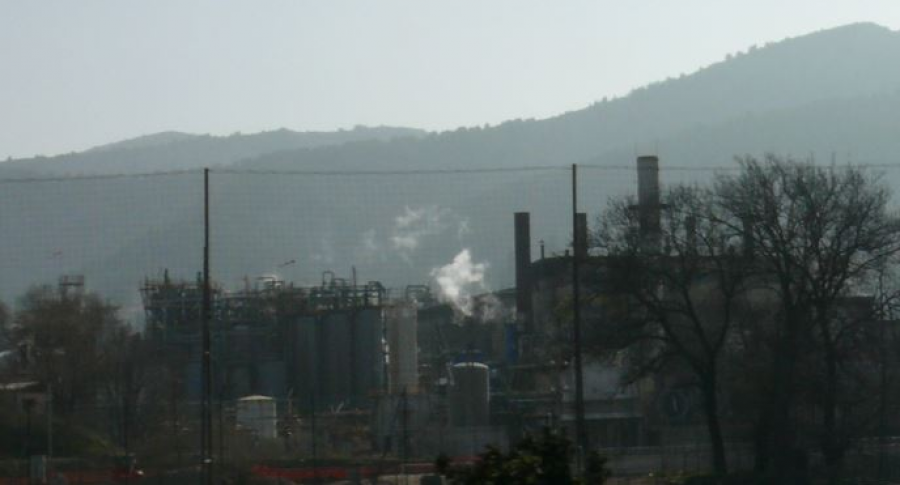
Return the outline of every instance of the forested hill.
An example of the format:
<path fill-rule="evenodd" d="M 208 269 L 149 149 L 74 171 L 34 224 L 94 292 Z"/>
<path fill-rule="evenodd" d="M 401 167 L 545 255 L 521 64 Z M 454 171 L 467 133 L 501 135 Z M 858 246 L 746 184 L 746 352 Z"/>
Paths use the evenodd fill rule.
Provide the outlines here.
<path fill-rule="evenodd" d="M 596 102 L 584 109 L 541 120 L 514 120 L 495 126 L 431 133 L 387 128 L 309 135 L 280 131 L 222 138 L 168 134 L 66 156 L 0 163 L 0 179 L 25 174 L 136 172 L 216 166 L 221 172 L 213 178 L 213 275 L 227 287 L 239 286 L 244 277 L 268 273 L 312 283 L 324 269 L 348 275 L 353 265 L 363 280 L 379 279 L 392 286 L 428 282 L 434 268 L 448 263 L 465 247 L 476 262 L 485 262 L 489 286 L 501 287 L 512 283 L 512 211 L 525 210 L 533 212 L 534 255 L 539 240 L 545 240 L 548 252 L 563 252 L 568 241 L 568 186 L 565 172 L 513 172 L 473 175 L 318 176 L 259 174 L 264 171 L 442 169 L 587 164 L 630 166 L 637 152 L 655 151 L 661 156 L 664 183 L 706 176 L 704 171 L 665 171 L 666 166 L 728 166 L 735 155 L 771 152 L 883 165 L 900 163 L 900 34 L 873 24 L 855 24 L 749 49 L 699 71 L 648 85 L 620 98 Z M 202 243 L 199 175 L 3 185 L 0 191 L 0 298 L 9 300 L 33 283 L 52 282 L 61 272 L 85 274 L 88 284 L 127 305 L 136 305 L 138 282 L 167 268 L 173 276 L 193 278 L 199 268 Z M 633 191 L 633 171 L 586 172 L 583 176 L 583 206 L 593 220 L 608 197 Z M 226 168 L 255 174 L 224 174 Z M 896 181 L 898 173 L 889 170 L 887 181 Z"/>
<path fill-rule="evenodd" d="M 40 157 L 12 160 L 0 164 L 0 177 L 13 172 L 49 175 L 76 174 L 139 173 L 144 172 L 192 169 L 210 166 L 220 166 L 281 151 L 336 145 L 365 140 L 385 140 L 423 136 L 425 131 L 410 128 L 358 126 L 352 129 L 329 132 L 299 132 L 283 129 L 252 134 L 237 133 L 227 136 L 198 135 L 176 132 L 163 132 L 107 144 L 81 152 L 51 157 Z"/>
<path fill-rule="evenodd" d="M 308 167 L 341 169 L 359 167 L 403 168 L 544 165 L 591 161 L 597 163 L 622 164 L 621 154 L 656 150 L 671 163 L 704 165 L 729 163 L 732 154 L 776 149 L 804 155 L 811 153 L 851 155 L 860 160 L 887 153 L 879 144 L 894 146 L 893 136 L 873 140 L 867 123 L 891 119 L 874 101 L 886 96 L 890 104 L 900 88 L 900 34 L 874 24 L 856 24 L 803 36 L 729 55 L 725 60 L 689 75 L 682 75 L 639 88 L 625 97 L 597 102 L 584 109 L 541 120 L 512 120 L 493 127 L 477 127 L 432 134 L 413 140 L 397 140 L 387 143 L 363 143 L 281 153 L 246 162 L 281 167 Z M 747 133 L 753 144 L 738 141 L 729 155 L 729 144 L 693 156 L 680 137 L 695 143 L 695 133 L 715 131 L 750 122 L 766 126 L 763 134 Z M 833 128 L 836 124 L 848 129 L 837 138 L 825 137 L 813 141 L 806 135 L 793 139 L 791 133 Z M 830 103 L 848 107 L 865 122 L 857 127 L 839 112 L 817 113 Z M 804 113 L 815 113 L 818 118 L 804 121 Z M 678 160 L 670 160 L 669 150 L 680 153 Z M 860 109 L 876 109 L 870 117 Z M 854 142 L 865 138 L 865 145 Z M 795 122 L 813 123 L 797 126 Z"/>

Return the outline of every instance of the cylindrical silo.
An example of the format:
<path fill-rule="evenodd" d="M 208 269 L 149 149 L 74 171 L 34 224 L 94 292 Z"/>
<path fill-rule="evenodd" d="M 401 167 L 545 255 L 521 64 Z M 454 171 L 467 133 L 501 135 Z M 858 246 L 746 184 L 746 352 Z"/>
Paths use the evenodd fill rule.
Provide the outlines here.
<path fill-rule="evenodd" d="M 453 365 L 452 370 L 453 384 L 449 390 L 450 422 L 452 426 L 489 426 L 489 404 L 490 396 L 489 369 L 487 365 L 476 362 L 462 362 Z"/>
<path fill-rule="evenodd" d="M 320 344 L 319 351 L 320 361 L 321 395 L 317 400 L 325 406 L 336 406 L 349 400 L 352 394 L 351 383 L 351 375 L 352 371 L 350 354 L 352 350 L 352 330 L 350 316 L 345 312 L 331 312 L 322 319 L 320 330 Z"/>
<path fill-rule="evenodd" d="M 354 404 L 358 406 L 368 406 L 369 398 L 384 391 L 385 375 L 384 371 L 385 357 L 383 349 L 384 345 L 383 340 L 384 336 L 383 321 L 381 309 L 376 307 L 358 310 L 353 316 L 353 350 L 351 357 L 353 370 L 351 374 L 353 387 Z"/>
<path fill-rule="evenodd" d="M 417 307 L 412 303 L 399 303 L 385 308 L 385 316 L 387 328 L 387 338 L 389 349 L 389 386 L 391 393 L 398 394 L 403 392 L 412 393 L 417 392 L 418 385 L 417 334 Z"/>
<path fill-rule="evenodd" d="M 294 321 L 292 329 L 291 340 L 287 343 L 290 347 L 288 364 L 286 370 L 296 401 L 301 408 L 305 409 L 318 399 L 321 393 L 320 384 L 320 362 L 319 329 L 318 316 L 304 316 Z"/>
<path fill-rule="evenodd" d="M 238 425 L 253 430 L 255 434 L 261 438 L 273 439 L 277 437 L 277 415 L 276 402 L 272 397 L 257 395 L 243 397 L 237 401 L 236 418 Z"/>

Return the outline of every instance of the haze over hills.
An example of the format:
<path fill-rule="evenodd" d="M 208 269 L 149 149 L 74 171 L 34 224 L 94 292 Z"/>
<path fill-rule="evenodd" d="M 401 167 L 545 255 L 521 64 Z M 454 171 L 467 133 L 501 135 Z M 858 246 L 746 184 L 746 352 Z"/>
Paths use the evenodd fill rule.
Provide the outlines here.
<path fill-rule="evenodd" d="M 377 127 L 357 126 L 350 130 L 341 130 L 333 132 L 299 132 L 283 129 L 252 134 L 235 133 L 229 136 L 197 135 L 171 131 L 141 136 L 92 148 L 83 152 L 50 157 L 11 160 L 0 164 L 0 174 L 14 170 L 39 175 L 125 173 L 193 169 L 211 166 L 221 166 L 275 152 L 342 144 L 355 141 L 372 140 L 384 140 L 423 136 L 425 132 L 417 129 L 381 126 Z"/>
<path fill-rule="evenodd" d="M 141 136 L 102 145 L 88 149 L 87 152 L 98 152 L 147 148 L 153 148 L 195 138 L 197 135 L 175 131 L 168 131 Z"/>
<path fill-rule="evenodd" d="M 432 175 L 425 174 L 352 176 L 236 174 L 225 171 L 416 170 L 460 168 L 590 165 L 631 166 L 636 152 L 658 151 L 663 166 L 729 166 L 734 155 L 775 152 L 860 163 L 894 164 L 900 149 L 900 34 L 872 24 L 856 24 L 754 48 L 694 73 L 641 87 L 628 95 L 544 120 L 513 120 L 500 125 L 429 134 L 410 129 L 379 128 L 312 134 L 279 131 L 228 137 L 158 134 L 65 156 L 0 163 L 0 178 L 40 175 L 143 172 L 217 166 L 221 172 L 213 178 L 214 277 L 230 288 L 240 284 L 242 277 L 276 272 L 287 278 L 312 283 L 324 269 L 347 275 L 354 265 L 364 280 L 379 279 L 392 286 L 428 282 L 433 268 L 449 263 L 462 248 L 469 248 L 474 260 L 488 263 L 486 280 L 494 289 L 511 283 L 512 211 L 533 211 L 535 244 L 544 238 L 549 251 L 564 251 L 568 237 L 568 174 L 561 170 Z M 2 185 L 0 204 L 0 250 L 8 262 L 0 278 L 0 297 L 9 300 L 33 283 L 54 281 L 59 272 L 85 273 L 89 285 L 125 305 L 136 304 L 138 281 L 169 267 L 174 276 L 191 278 L 199 268 L 202 242 L 199 174 L 147 178 Z M 609 196 L 632 193 L 633 171 L 585 170 L 582 175 L 583 207 L 595 217 Z M 663 182 L 707 177 L 707 171 L 663 171 Z M 896 183 L 898 173 L 890 170 L 887 181 Z"/>

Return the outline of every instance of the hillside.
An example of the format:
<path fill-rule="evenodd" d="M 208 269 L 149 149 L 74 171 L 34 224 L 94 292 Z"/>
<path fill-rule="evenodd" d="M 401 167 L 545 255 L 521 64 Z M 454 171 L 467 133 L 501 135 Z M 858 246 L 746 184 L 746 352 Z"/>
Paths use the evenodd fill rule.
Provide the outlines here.
<path fill-rule="evenodd" d="M 142 136 L 97 147 L 83 152 L 51 157 L 12 160 L 0 164 L 0 177 L 7 177 L 12 171 L 27 172 L 36 175 L 131 173 L 193 169 L 212 166 L 221 166 L 264 155 L 284 151 L 321 147 L 370 140 L 389 140 L 397 138 L 412 138 L 424 135 L 424 131 L 407 128 L 358 126 L 350 130 L 341 130 L 333 132 L 297 132 L 284 129 L 253 134 L 233 134 L 229 136 L 195 135 L 176 132 L 166 132 Z"/>
<path fill-rule="evenodd" d="M 148 135 L 144 135 L 133 138 L 106 144 L 86 150 L 86 152 L 91 152 L 96 153 L 110 151 L 120 151 L 147 148 L 155 148 L 191 139 L 196 137 L 196 135 L 174 131 L 168 131 Z"/>
<path fill-rule="evenodd" d="M 494 127 L 463 129 L 441 133 L 395 132 L 368 137 L 345 132 L 303 141 L 293 133 L 277 132 L 221 138 L 198 136 L 157 143 L 132 143 L 50 159 L 0 163 L 0 178 L 10 173 L 90 173 L 168 170 L 215 165 L 212 184 L 213 275 L 231 289 L 242 284 L 243 277 L 272 273 L 300 281 L 315 282 L 324 269 L 348 276 L 354 266 L 363 280 L 379 279 L 394 287 L 429 281 L 431 269 L 449 262 L 463 247 L 471 249 L 474 260 L 488 263 L 486 279 L 491 287 L 504 287 L 512 282 L 512 211 L 533 211 L 534 255 L 542 238 L 549 252 L 563 252 L 568 240 L 568 172 L 561 170 L 451 174 L 361 175 L 261 174 L 266 171 L 405 170 L 569 165 L 631 166 L 636 151 L 658 151 L 664 166 L 729 166 L 734 155 L 774 152 L 858 162 L 891 165 L 900 149 L 896 128 L 900 123 L 900 34 L 875 25 L 858 24 L 820 32 L 753 49 L 691 74 L 645 86 L 625 96 L 545 120 L 513 120 Z M 137 282 L 168 267 L 174 276 L 193 278 L 201 263 L 202 179 L 193 173 L 158 177 L 2 185 L 0 205 L 0 248 L 6 270 L 0 276 L 0 295 L 7 300 L 35 282 L 51 282 L 62 272 L 84 272 L 90 285 L 129 307 L 138 308 Z M 633 192 L 634 171 L 586 168 L 581 172 L 582 205 L 594 218 L 609 197 Z M 663 173 L 663 182 L 701 179 L 711 172 L 682 170 Z M 227 172 L 254 170 L 253 175 Z"/>

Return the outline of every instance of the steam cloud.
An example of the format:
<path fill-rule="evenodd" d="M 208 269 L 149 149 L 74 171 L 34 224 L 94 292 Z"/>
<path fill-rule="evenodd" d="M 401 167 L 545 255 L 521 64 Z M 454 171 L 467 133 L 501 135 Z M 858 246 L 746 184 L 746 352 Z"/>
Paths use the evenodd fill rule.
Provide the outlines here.
<path fill-rule="evenodd" d="M 474 292 L 486 290 L 484 280 L 485 272 L 488 267 L 488 263 L 473 263 L 469 249 L 464 249 L 455 256 L 452 262 L 446 265 L 432 270 L 431 275 L 439 285 L 440 295 L 442 299 L 450 303 L 463 314 L 472 317 L 474 305 L 473 298 Z"/>
<path fill-rule="evenodd" d="M 360 240 L 354 249 L 354 256 L 357 261 L 364 263 L 371 263 L 385 260 L 385 254 L 377 240 L 377 233 L 375 229 L 368 229 L 362 233 Z"/>
<path fill-rule="evenodd" d="M 392 246 L 407 260 L 409 255 L 420 247 L 424 238 L 440 235 L 446 231 L 456 226 L 457 238 L 461 238 L 470 231 L 467 219 L 456 215 L 449 209 L 443 209 L 436 206 L 427 206 L 419 208 L 411 208 L 406 206 L 402 214 L 395 217 L 395 224 L 391 239 Z"/>

